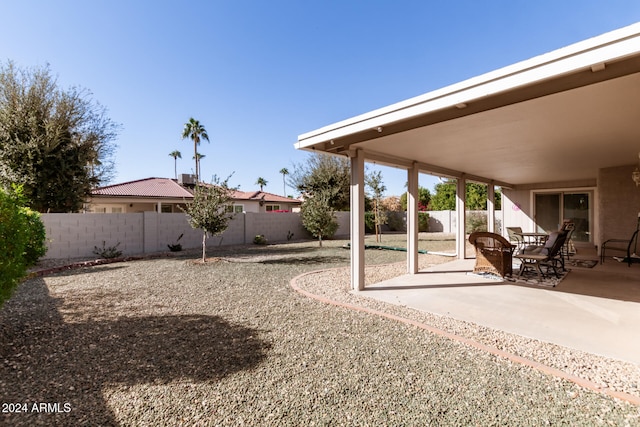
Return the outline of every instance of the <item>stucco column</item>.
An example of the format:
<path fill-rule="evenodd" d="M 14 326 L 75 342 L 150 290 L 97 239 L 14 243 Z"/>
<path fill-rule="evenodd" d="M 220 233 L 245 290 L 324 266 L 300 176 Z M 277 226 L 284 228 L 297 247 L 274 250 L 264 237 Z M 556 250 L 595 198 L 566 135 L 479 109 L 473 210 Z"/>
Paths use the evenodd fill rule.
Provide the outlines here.
<path fill-rule="evenodd" d="M 365 277 L 364 240 L 365 233 L 364 226 L 364 172 L 365 168 L 364 163 L 364 157 L 361 150 L 355 150 L 351 155 L 350 200 L 350 219 L 351 231 L 350 235 L 351 257 L 351 285 L 352 289 L 357 291 L 364 290 Z"/>
<path fill-rule="evenodd" d="M 495 187 L 492 182 L 487 185 L 487 231 L 491 232 L 495 232 Z"/>
<path fill-rule="evenodd" d="M 408 171 L 407 215 L 407 272 L 410 274 L 415 274 L 419 271 L 418 260 L 418 235 L 419 231 L 418 216 L 418 207 L 419 193 L 418 186 L 419 177 L 418 170 L 415 163 Z"/>
<path fill-rule="evenodd" d="M 464 177 L 457 178 L 456 203 L 456 226 L 457 224 L 456 233 L 456 251 L 458 259 L 462 259 L 466 258 L 466 229 L 465 225 L 466 211 L 466 181 Z"/>

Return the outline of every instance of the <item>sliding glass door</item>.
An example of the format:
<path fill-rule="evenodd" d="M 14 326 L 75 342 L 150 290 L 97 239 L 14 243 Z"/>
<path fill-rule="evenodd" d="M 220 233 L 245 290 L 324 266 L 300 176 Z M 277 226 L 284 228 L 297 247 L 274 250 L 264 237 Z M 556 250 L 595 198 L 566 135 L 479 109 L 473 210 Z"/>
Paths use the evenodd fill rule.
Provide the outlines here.
<path fill-rule="evenodd" d="M 592 205 L 591 201 L 593 192 L 589 191 L 584 191 L 580 192 L 535 193 L 535 219 L 537 231 L 550 233 L 559 229 L 564 219 L 572 219 L 576 227 L 571 237 L 574 241 L 587 242 L 591 241 L 592 211 Z"/>

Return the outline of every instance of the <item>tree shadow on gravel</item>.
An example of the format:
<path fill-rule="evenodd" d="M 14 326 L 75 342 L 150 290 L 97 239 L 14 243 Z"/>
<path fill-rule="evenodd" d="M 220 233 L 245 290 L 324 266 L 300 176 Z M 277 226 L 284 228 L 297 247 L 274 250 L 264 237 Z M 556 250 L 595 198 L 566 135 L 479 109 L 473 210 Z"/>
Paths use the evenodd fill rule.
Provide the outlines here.
<path fill-rule="evenodd" d="M 80 267 L 66 268 L 62 267 L 51 272 L 50 274 L 54 274 L 57 276 L 74 276 L 97 273 L 101 273 L 107 271 L 113 271 L 123 269 L 127 266 L 119 265 L 113 265 L 103 264 L 94 266 L 88 265 L 85 267 Z"/>
<path fill-rule="evenodd" d="M 271 345 L 257 338 L 257 330 L 229 324 L 218 316 L 190 315 L 133 317 L 65 323 L 59 311 L 64 300 L 51 297 L 43 279 L 33 279 L 22 284 L 17 294 L 0 311 L 0 394 L 3 403 L 27 403 L 27 413 L 0 413 L 0 425 L 117 425 L 116 420 L 102 395 L 108 385 L 165 384 L 175 381 L 211 382 L 238 371 L 252 369 L 264 359 Z M 50 411 L 57 409 L 58 413 L 33 412 L 33 403 L 59 403 L 59 407 L 49 406 Z"/>

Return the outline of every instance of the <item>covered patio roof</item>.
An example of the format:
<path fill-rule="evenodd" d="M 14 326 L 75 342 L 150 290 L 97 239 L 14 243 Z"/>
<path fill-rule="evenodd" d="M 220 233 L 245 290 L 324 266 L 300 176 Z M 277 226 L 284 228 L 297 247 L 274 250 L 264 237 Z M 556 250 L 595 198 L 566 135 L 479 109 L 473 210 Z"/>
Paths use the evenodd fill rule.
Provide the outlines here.
<path fill-rule="evenodd" d="M 595 185 L 599 169 L 637 163 L 640 146 L 640 23 L 638 23 L 444 88 L 309 132 L 299 136 L 295 148 L 339 155 L 348 155 L 359 149 L 366 160 L 407 169 L 415 165 L 420 172 L 449 177 L 491 183 L 510 188 L 552 182 L 579 182 L 583 185 Z"/>

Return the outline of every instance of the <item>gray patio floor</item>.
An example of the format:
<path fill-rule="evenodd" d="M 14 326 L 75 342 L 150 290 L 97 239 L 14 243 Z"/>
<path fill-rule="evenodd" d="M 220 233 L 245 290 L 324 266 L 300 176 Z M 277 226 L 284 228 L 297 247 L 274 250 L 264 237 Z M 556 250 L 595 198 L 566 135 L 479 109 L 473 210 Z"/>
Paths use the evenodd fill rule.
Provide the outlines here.
<path fill-rule="evenodd" d="M 574 267 L 556 288 L 515 284 L 471 275 L 475 259 L 453 261 L 412 275 L 406 275 L 368 286 L 363 292 L 367 297 L 424 311 L 447 316 L 531 338 L 633 363 L 640 365 L 640 265 L 629 266 L 608 260 L 604 264 L 589 268 Z"/>

